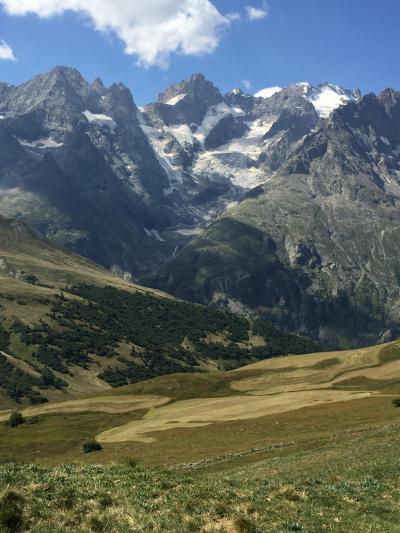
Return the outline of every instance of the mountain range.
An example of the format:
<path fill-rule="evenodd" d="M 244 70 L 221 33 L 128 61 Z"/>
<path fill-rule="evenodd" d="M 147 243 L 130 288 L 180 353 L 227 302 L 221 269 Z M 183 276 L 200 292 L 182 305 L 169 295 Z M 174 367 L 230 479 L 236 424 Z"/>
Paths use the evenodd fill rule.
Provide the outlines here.
<path fill-rule="evenodd" d="M 356 346 L 392 338 L 398 334 L 400 267 L 399 261 L 400 93 L 389 89 L 378 95 L 366 95 L 327 83 L 314 87 L 307 83 L 265 89 L 254 96 L 237 89 L 224 95 L 200 73 L 168 88 L 155 102 L 138 109 L 129 90 L 120 83 L 106 88 L 99 78 L 90 84 L 74 69 L 59 67 L 17 87 L 0 83 L 0 215 L 23 221 L 39 234 L 68 249 L 88 257 L 121 276 L 160 288 L 195 302 L 212 303 L 249 316 L 257 315 L 281 327 L 333 346 Z"/>

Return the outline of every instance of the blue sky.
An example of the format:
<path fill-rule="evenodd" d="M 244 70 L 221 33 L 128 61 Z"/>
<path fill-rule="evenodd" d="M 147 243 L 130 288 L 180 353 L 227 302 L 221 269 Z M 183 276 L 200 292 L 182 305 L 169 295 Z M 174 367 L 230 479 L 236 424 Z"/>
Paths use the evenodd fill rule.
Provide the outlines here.
<path fill-rule="evenodd" d="M 139 106 L 152 100 L 169 84 L 182 79 L 195 72 L 202 72 L 224 92 L 238 86 L 244 88 L 244 79 L 251 83 L 250 93 L 266 87 L 301 81 L 319 82 L 330 81 L 349 87 L 358 87 L 364 92 L 379 91 L 388 86 L 400 89 L 399 53 L 400 49 L 400 0 L 269 0 L 265 4 L 261 0 L 211 0 L 221 16 L 234 13 L 229 23 L 222 23 L 210 38 L 216 37 L 218 43 L 204 45 L 210 52 L 195 56 L 190 52 L 191 35 L 184 35 L 187 41 L 185 53 L 172 52 L 168 57 L 169 65 L 158 66 L 163 60 L 142 60 L 142 65 L 137 64 L 138 54 L 125 54 L 120 32 L 98 32 L 88 17 L 78 12 L 69 12 L 43 19 L 32 13 L 24 15 L 6 13 L 5 8 L 10 12 L 38 3 L 31 0 L 0 0 L 0 42 L 4 40 L 12 49 L 18 61 L 0 60 L 0 80 L 12 83 L 20 83 L 58 64 L 74 66 L 90 81 L 99 75 L 107 85 L 120 80 L 130 87 Z M 246 5 L 269 12 L 266 17 L 251 21 L 247 16 Z M 193 39 L 199 39 L 201 32 L 211 24 L 206 20 Z M 164 0 L 165 4 L 183 3 L 187 0 Z M 79 5 L 78 0 L 65 0 L 65 5 Z M 151 0 L 150 4 L 161 6 L 163 0 Z M 129 42 L 135 47 L 136 32 Z M 154 24 L 151 31 L 156 35 L 158 24 Z M 209 0 L 197 0 L 204 6 Z M 99 5 L 108 1 L 99 0 Z M 147 39 L 144 32 L 143 41 Z"/>

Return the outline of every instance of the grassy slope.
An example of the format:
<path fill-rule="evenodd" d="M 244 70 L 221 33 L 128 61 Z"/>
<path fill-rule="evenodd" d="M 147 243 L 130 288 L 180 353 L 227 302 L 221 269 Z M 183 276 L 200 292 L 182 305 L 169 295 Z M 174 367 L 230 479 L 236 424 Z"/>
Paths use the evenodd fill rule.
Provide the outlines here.
<path fill-rule="evenodd" d="M 24 529 L 37 532 L 85 532 L 89 531 L 138 532 L 166 532 L 241 533 L 302 531 L 318 533 L 322 531 L 357 533 L 374 532 L 390 533 L 398 531 L 400 516 L 398 481 L 400 466 L 396 442 L 400 436 L 398 428 L 389 427 L 335 440 L 310 450 L 295 451 L 284 457 L 266 458 L 251 466 L 238 466 L 228 472 L 205 473 L 199 470 L 178 468 L 171 470 L 156 468 L 148 469 L 129 465 L 40 467 L 8 464 L 0 466 L 0 486 L 12 486 L 13 494 L 7 492 L 0 501 L 0 512 L 5 506 L 3 502 L 23 497 L 23 502 L 20 506 Z"/>
<path fill-rule="evenodd" d="M 191 427 L 159 432 L 152 443 L 134 442 L 105 444 L 102 451 L 85 456 L 81 450 L 82 443 L 105 429 L 145 418 L 146 410 L 110 414 L 85 412 L 41 415 L 39 424 L 0 429 L 0 453 L 5 461 L 15 458 L 49 465 L 6 463 L 0 465 L 0 485 L 5 491 L 0 498 L 0 524 L 5 510 L 14 501 L 14 516 L 20 508 L 24 529 L 37 532 L 129 531 L 231 533 L 304 531 L 311 532 L 397 532 L 400 519 L 400 497 L 398 489 L 400 466 L 397 443 L 400 436 L 400 410 L 391 405 L 393 397 L 400 396 L 400 348 L 396 343 L 387 346 L 351 352 L 283 358 L 256 364 L 244 369 L 224 374 L 168 376 L 115 390 L 111 398 L 125 399 L 150 394 L 170 396 L 170 410 L 190 398 L 231 397 L 240 404 L 244 395 L 265 395 L 268 391 L 269 376 L 274 375 L 276 389 L 270 400 L 288 393 L 292 387 L 299 396 L 313 389 L 319 381 L 320 389 L 335 389 L 339 385 L 350 392 L 347 401 L 323 403 L 256 418 L 220 421 L 200 428 Z M 373 390 L 376 394 L 360 399 L 351 399 L 351 392 L 364 384 L 364 393 Z M 128 458 L 138 459 L 142 466 L 134 466 Z M 362 379 L 365 373 L 370 376 L 366 382 Z M 352 382 L 348 385 L 348 375 L 353 375 Z M 389 367 L 391 378 L 384 373 Z M 166 468 L 167 463 L 180 465 Z M 74 466 L 62 465 L 74 461 Z M 105 465 L 90 465 L 94 461 Z"/>
<path fill-rule="evenodd" d="M 24 226 L 15 228 L 7 221 L 0 217 L 0 304 L 2 322 L 8 324 L 17 318 L 28 324 L 35 325 L 41 320 L 48 322 L 48 307 L 40 303 L 44 298 L 52 299 L 55 293 L 67 285 L 79 282 L 111 287 L 134 293 L 138 292 L 175 300 L 165 293 L 130 283 L 113 275 L 108 271 L 79 256 L 68 253 L 50 243 L 36 240 Z M 67 390 L 70 397 L 77 397 L 98 391 L 111 389 L 108 384 L 95 378 L 95 374 L 76 367 L 72 381 L 67 379 L 72 386 Z M 12 336 L 10 350 L 19 358 L 30 362 L 32 350 L 21 342 L 17 336 Z M 5 408 L 17 405 L 0 390 L 0 407 Z M 24 280 L 24 275 L 35 275 L 39 280 L 39 284 L 33 285 Z M 48 397 L 52 400 L 62 398 L 65 394 L 49 390 Z M 6 298 L 11 295 L 13 299 Z"/>
<path fill-rule="evenodd" d="M 347 434 L 398 423 L 400 412 L 392 406 L 392 399 L 400 394 L 400 347 L 395 343 L 387 346 L 354 351 L 280 358 L 254 364 L 239 370 L 224 373 L 171 375 L 109 391 L 109 396 L 99 395 L 87 400 L 77 400 L 68 404 L 56 403 L 26 408 L 23 412 L 25 416 L 39 415 L 39 423 L 11 429 L 0 425 L 0 455 L 4 458 L 22 457 L 26 460 L 50 464 L 59 464 L 72 461 L 91 462 L 94 456 L 82 454 L 82 443 L 97 436 L 103 443 L 103 450 L 95 455 L 95 460 L 103 463 L 132 456 L 147 466 L 204 461 L 207 466 L 219 465 L 222 456 L 234 454 L 230 461 L 254 461 L 265 455 L 284 455 L 323 444 L 339 433 Z M 102 438 L 110 430 L 116 433 L 116 438 Z M 128 440 L 121 440 L 120 435 L 128 430 Z M 254 448 L 259 451 L 252 453 L 245 452 Z M 8 417 L 5 411 L 0 420 Z"/>
<path fill-rule="evenodd" d="M 242 533 L 272 531 L 396 532 L 400 520 L 398 482 L 400 471 L 397 442 L 400 436 L 400 411 L 392 405 L 392 398 L 400 396 L 400 352 L 395 342 L 389 346 L 363 350 L 274 359 L 228 373 L 171 375 L 109 391 L 108 411 L 87 411 L 87 402 L 79 401 L 68 411 L 48 413 L 49 405 L 43 406 L 38 423 L 13 429 L 0 425 L 0 486 L 4 491 L 0 498 L 0 529 L 6 530 L 4 521 L 8 511 L 17 519 L 20 507 L 23 529 L 37 532 L 130 531 L 185 532 L 190 531 Z M 268 396 L 275 401 L 281 395 L 294 394 L 289 410 L 247 418 L 230 419 L 228 409 L 224 418 L 201 427 L 179 427 L 154 433 L 150 443 L 136 441 L 105 443 L 102 451 L 87 455 L 82 453 L 82 444 L 109 429 L 137 421 L 142 424 L 150 412 L 142 405 L 132 406 L 129 402 L 137 396 L 157 395 L 170 398 L 169 405 L 154 409 L 169 409 L 172 423 L 176 414 L 176 406 L 187 400 L 226 398 L 239 404 L 243 398 Z M 39 274 L 48 268 L 47 278 L 57 288 L 78 276 L 87 281 L 117 285 L 133 292 L 138 289 L 83 260 L 81 266 L 58 250 L 46 251 L 42 259 L 32 253 L 27 256 L 16 241 L 8 262 L 20 269 Z M 8 275 L 0 276 L 3 291 L 14 291 L 27 301 L 27 305 L 15 307 L 16 311 L 28 310 L 40 316 L 41 311 L 34 299 L 50 289 L 29 285 Z M 346 401 L 314 403 L 298 409 L 295 396 L 315 393 L 315 389 L 346 392 Z M 126 409 L 114 411 L 109 407 L 120 397 L 127 401 Z M 104 403 L 104 390 L 88 402 Z M 125 461 L 131 456 L 143 466 L 134 468 Z M 182 464 L 169 471 L 162 465 Z M 2 242 L 1 258 L 8 250 Z M 352 392 L 365 393 L 365 397 L 352 396 Z M 3 409 L 12 408 L 4 399 Z M 65 264 L 67 260 L 72 261 L 70 271 Z M 93 467 L 92 462 L 105 464 Z M 32 464 L 20 464 L 21 459 Z"/>
<path fill-rule="evenodd" d="M 0 218 L 0 337 L 2 324 L 10 333 L 9 344 L 0 346 L 3 375 L 9 373 L 14 383 L 0 383 L 0 409 L 16 406 L 5 393 L 12 395 L 12 384 L 25 380 L 23 373 L 29 375 L 29 387 L 14 397 L 23 404 L 38 399 L 32 397 L 32 393 L 52 401 L 61 401 L 107 391 L 114 385 L 132 382 L 166 373 L 191 371 L 197 365 L 202 371 L 227 366 L 234 367 L 265 356 L 259 353 L 269 349 L 281 354 L 282 340 L 293 344 L 293 337 L 276 331 L 272 333 L 267 329 L 253 333 L 251 324 L 244 319 L 178 300 L 162 292 L 145 288 L 115 277 L 109 272 L 82 258 L 35 238 L 23 225 L 13 225 Z M 67 387 L 41 386 L 42 372 L 48 368 L 57 378 L 67 383 Z M 59 297 L 63 288 L 79 285 L 73 294 L 64 292 L 64 298 Z M 299 339 L 301 346 L 309 341 Z M 20 376 L 13 377 L 17 369 Z"/>
<path fill-rule="evenodd" d="M 45 296 L 50 296 L 54 294 L 54 289 L 60 289 L 66 285 L 80 281 L 106 286 L 111 286 L 134 292 L 139 291 L 149 292 L 164 297 L 173 298 L 166 293 L 130 283 L 113 275 L 108 271 L 80 256 L 68 253 L 54 245 L 41 240 L 36 240 L 31 233 L 22 226 L 16 229 L 7 221 L 0 217 L 0 256 L 2 263 L 0 270 L 0 288 L 1 292 L 14 294 L 31 301 L 32 297 Z M 53 287 L 49 288 L 27 284 L 22 280 L 23 276 L 19 275 L 22 271 L 31 275 L 36 275 L 40 280 Z M 38 308 L 37 313 L 33 310 L 37 305 L 31 307 L 34 312 L 32 322 L 37 317 L 44 317 Z M 10 314 L 15 309 L 11 308 Z"/>

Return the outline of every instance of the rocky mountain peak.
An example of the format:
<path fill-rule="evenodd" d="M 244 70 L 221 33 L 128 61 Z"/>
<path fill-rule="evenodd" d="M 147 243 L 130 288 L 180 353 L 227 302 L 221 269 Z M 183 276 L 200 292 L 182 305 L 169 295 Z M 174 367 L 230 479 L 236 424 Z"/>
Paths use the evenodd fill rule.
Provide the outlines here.
<path fill-rule="evenodd" d="M 291 106 L 294 98 L 306 100 L 310 101 L 321 118 L 327 118 L 335 109 L 352 101 L 358 101 L 361 97 L 361 92 L 357 89 L 349 90 L 334 84 L 327 82 L 314 86 L 307 82 L 289 84 L 286 88 L 276 87 L 267 88 L 258 92 L 255 96 L 270 101 L 281 102 L 289 99 Z"/>
<path fill-rule="evenodd" d="M 206 104 L 208 106 L 217 105 L 223 101 L 222 95 L 212 82 L 206 79 L 203 74 L 195 74 L 176 84 L 172 85 L 165 91 L 158 96 L 158 102 L 171 105 L 176 105 L 180 102 L 175 102 L 178 96 L 182 96 L 183 101 L 183 96 L 194 103 L 199 102 Z"/>
<path fill-rule="evenodd" d="M 390 89 L 361 98 L 360 92 L 325 83 L 314 86 L 306 82 L 268 89 L 256 97 L 237 88 L 224 95 L 200 73 L 169 87 L 156 101 L 139 111 L 128 88 L 120 82 L 106 88 L 100 78 L 88 84 L 76 69 L 58 67 L 18 87 L 0 83 L 0 214 L 19 217 L 46 236 L 118 272 L 143 277 L 171 258 L 181 262 L 185 250 L 196 250 L 188 263 L 203 272 L 195 246 L 203 246 L 204 229 L 211 242 L 214 231 L 230 244 L 225 249 L 244 243 L 246 247 L 237 251 L 243 262 L 230 273 L 230 260 L 219 256 L 205 265 L 211 272 L 214 265 L 225 265 L 220 279 L 214 286 L 215 273 L 198 289 L 211 288 L 199 301 L 225 296 L 251 308 L 267 308 L 270 302 L 272 319 L 288 308 L 289 315 L 281 314 L 280 325 L 318 336 L 325 323 L 295 323 L 300 296 L 306 298 L 329 278 L 327 291 L 346 289 L 347 278 L 357 285 L 360 281 L 359 257 L 367 256 L 364 276 L 370 280 L 369 267 L 380 287 L 393 285 L 391 275 L 382 277 L 388 257 L 394 257 L 389 244 L 397 236 L 398 202 L 400 195 L 400 94 Z M 178 294 L 193 297 L 199 275 L 187 282 L 184 294 L 179 287 L 187 273 L 178 269 L 180 279 L 174 278 L 173 261 L 165 279 L 175 281 L 160 284 Z M 264 270 L 260 272 L 259 251 L 265 252 Z M 370 234 L 374 236 L 374 253 L 369 257 Z M 217 222 L 229 218 L 237 222 L 234 226 Z M 365 232 L 365 211 L 372 226 Z M 306 304 L 301 312 L 308 317 Z M 377 264 L 378 254 L 385 249 Z"/>
<path fill-rule="evenodd" d="M 200 125 L 210 108 L 223 104 L 224 100 L 219 90 L 201 74 L 195 74 L 190 77 L 176 84 L 171 85 L 168 89 L 159 95 L 156 103 L 145 106 L 145 111 L 151 118 L 152 122 L 163 123 L 167 125 L 180 124 L 193 125 Z"/>
<path fill-rule="evenodd" d="M 77 69 L 63 66 L 58 66 L 47 73 L 37 76 L 28 82 L 29 86 L 24 85 L 19 88 L 23 90 L 26 89 L 32 90 L 32 85 L 37 87 L 38 90 L 42 90 L 44 95 L 52 95 L 55 97 L 63 97 L 67 99 L 73 99 L 74 97 L 85 98 L 90 91 L 90 86 Z"/>
<path fill-rule="evenodd" d="M 256 103 L 257 98 L 248 93 L 244 92 L 239 88 L 237 88 L 224 95 L 224 100 L 228 105 L 238 107 L 247 113 L 252 111 Z"/>
<path fill-rule="evenodd" d="M 399 113 L 400 101 L 400 92 L 395 90 L 388 88 L 381 92 L 378 98 L 382 103 L 388 112 L 390 113 L 393 111 Z"/>
<path fill-rule="evenodd" d="M 92 90 L 96 92 L 101 95 L 104 95 L 107 91 L 102 80 L 98 77 L 92 82 L 91 86 Z"/>
<path fill-rule="evenodd" d="M 17 87 L 14 87 L 6 93 L 0 104 L 0 108 L 6 109 L 11 114 L 25 115 L 30 114 L 41 108 L 63 110 L 83 107 L 83 100 L 90 94 L 90 86 L 76 69 L 58 66 L 46 73 L 39 75 Z"/>

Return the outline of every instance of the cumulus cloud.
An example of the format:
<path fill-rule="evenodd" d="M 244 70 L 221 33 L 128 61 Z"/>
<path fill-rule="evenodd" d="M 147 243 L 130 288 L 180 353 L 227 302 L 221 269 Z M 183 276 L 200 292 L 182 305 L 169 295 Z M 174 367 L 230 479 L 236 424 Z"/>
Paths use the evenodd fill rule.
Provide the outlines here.
<path fill-rule="evenodd" d="M 250 21 L 254 21 L 259 20 L 266 18 L 268 14 L 267 8 L 265 3 L 262 8 L 258 8 L 250 6 L 246 6 L 245 8 L 247 16 L 247 17 Z"/>
<path fill-rule="evenodd" d="M 16 61 L 16 58 L 12 49 L 9 44 L 4 41 L 5 40 L 0 40 L 0 60 L 7 60 Z"/>
<path fill-rule="evenodd" d="M 237 14 L 225 15 L 221 14 L 210 0 L 42 0 L 0 0 L 7 14 L 22 16 L 28 14 L 35 14 L 43 18 L 49 18 L 70 11 L 82 14 L 90 20 L 97 31 L 115 33 L 124 43 L 126 53 L 136 56 L 140 64 L 147 67 L 154 65 L 167 67 L 171 53 L 180 53 L 186 55 L 198 55 L 212 53 L 218 46 L 222 30 L 230 25 L 237 18 Z"/>
<path fill-rule="evenodd" d="M 236 12 L 234 12 L 227 14 L 226 17 L 230 22 L 234 22 L 240 20 L 241 18 L 241 17 L 240 13 Z"/>

